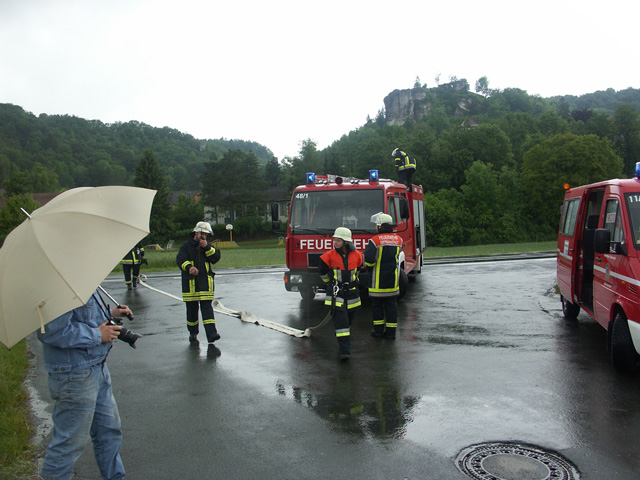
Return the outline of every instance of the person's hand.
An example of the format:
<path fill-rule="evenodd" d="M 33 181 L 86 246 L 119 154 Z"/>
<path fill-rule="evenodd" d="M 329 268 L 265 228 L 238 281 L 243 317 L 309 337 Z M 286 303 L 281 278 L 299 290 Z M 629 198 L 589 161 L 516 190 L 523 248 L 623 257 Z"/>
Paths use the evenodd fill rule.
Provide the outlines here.
<path fill-rule="evenodd" d="M 194 275 L 194 276 L 198 275 L 199 271 L 196 267 L 192 266 L 191 266 L 189 270 L 189 274 Z"/>
<path fill-rule="evenodd" d="M 113 343 L 118 337 L 120 332 L 121 326 L 117 325 L 109 325 L 107 321 L 98 326 L 101 333 L 101 343 Z"/>
<path fill-rule="evenodd" d="M 199 242 L 200 247 L 205 248 L 207 247 L 208 243 L 206 239 L 200 239 Z"/>
<path fill-rule="evenodd" d="M 132 312 L 127 305 L 120 305 L 117 307 L 113 308 L 111 312 L 112 316 L 120 318 L 123 317 L 127 316 L 132 315 Z"/>

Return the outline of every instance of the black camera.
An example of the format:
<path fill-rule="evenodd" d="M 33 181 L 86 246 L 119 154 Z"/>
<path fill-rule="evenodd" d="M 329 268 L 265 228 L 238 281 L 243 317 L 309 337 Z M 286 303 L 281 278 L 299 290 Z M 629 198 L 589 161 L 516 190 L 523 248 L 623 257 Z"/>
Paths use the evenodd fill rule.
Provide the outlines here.
<path fill-rule="evenodd" d="M 119 333 L 118 339 L 127 343 L 133 348 L 136 348 L 135 343 L 138 338 L 142 337 L 142 335 L 136 333 L 122 326 L 123 324 L 122 320 L 113 316 L 109 321 L 109 325 L 117 325 L 121 326 Z"/>
<path fill-rule="evenodd" d="M 146 265 L 148 265 L 148 260 L 145 258 L 141 258 L 140 263 Z"/>

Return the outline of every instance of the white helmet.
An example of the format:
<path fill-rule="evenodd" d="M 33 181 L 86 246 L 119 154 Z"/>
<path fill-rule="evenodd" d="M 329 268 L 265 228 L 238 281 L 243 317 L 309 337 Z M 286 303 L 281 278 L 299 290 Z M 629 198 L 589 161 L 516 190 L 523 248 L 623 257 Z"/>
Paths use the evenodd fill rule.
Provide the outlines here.
<path fill-rule="evenodd" d="M 352 234 L 350 230 L 348 228 L 344 227 L 337 227 L 333 235 L 333 238 L 339 238 L 347 242 L 352 242 Z"/>
<path fill-rule="evenodd" d="M 392 153 L 392 157 L 396 157 L 399 153 L 400 149 L 399 148 L 395 148 Z"/>
<path fill-rule="evenodd" d="M 201 221 L 197 223 L 193 230 L 193 232 L 203 232 L 209 234 L 213 234 L 212 229 L 210 223 Z"/>
<path fill-rule="evenodd" d="M 393 221 L 392 217 L 388 214 L 386 214 L 381 212 L 376 214 L 371 217 L 371 222 L 375 223 L 378 227 L 379 226 L 383 224 L 387 224 L 392 225 Z"/>

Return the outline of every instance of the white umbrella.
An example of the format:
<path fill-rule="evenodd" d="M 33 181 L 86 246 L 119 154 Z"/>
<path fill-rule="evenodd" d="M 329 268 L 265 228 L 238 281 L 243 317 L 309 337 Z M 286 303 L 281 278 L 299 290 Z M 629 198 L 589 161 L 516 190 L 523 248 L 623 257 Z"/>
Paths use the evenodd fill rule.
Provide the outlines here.
<path fill-rule="evenodd" d="M 132 246 L 149 233 L 149 218 L 155 190 L 121 186 L 75 188 L 62 193 L 42 207 L 37 209 L 19 226 L 8 235 L 0 251 L 0 341 L 10 348 L 23 338 L 57 317 L 84 304 L 99 285 Z"/>

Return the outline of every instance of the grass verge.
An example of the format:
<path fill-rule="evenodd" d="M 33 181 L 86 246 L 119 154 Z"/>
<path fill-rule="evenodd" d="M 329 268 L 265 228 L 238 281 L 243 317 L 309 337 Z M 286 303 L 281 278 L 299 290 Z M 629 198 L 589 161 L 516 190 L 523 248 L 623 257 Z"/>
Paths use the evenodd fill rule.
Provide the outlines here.
<path fill-rule="evenodd" d="M 10 350 L 0 343 L 0 479 L 35 479 L 35 448 L 30 442 L 33 432 L 29 422 L 28 398 L 24 385 L 28 364 L 26 341 L 22 340 Z M 223 255 L 214 268 L 231 268 L 251 266 L 285 265 L 285 247 L 272 240 L 261 242 L 251 242 L 240 244 L 238 248 L 229 248 L 221 249 Z M 440 248 L 428 247 L 424 255 L 430 258 L 445 257 L 552 251 L 556 250 L 556 242 L 539 242 L 522 244 L 501 244 L 466 247 Z M 142 267 L 142 273 L 153 271 L 178 270 L 175 262 L 176 250 L 163 251 L 147 251 L 145 256 L 148 260 L 149 264 Z M 117 266 L 113 272 L 122 272 L 121 266 Z"/>
<path fill-rule="evenodd" d="M 24 386 L 24 382 L 28 369 L 28 361 L 26 340 L 22 340 L 10 350 L 0 344 L 0 479 L 22 479 L 35 478 L 35 448 L 30 441 L 33 433 L 29 420 L 29 410 L 28 395 Z"/>

